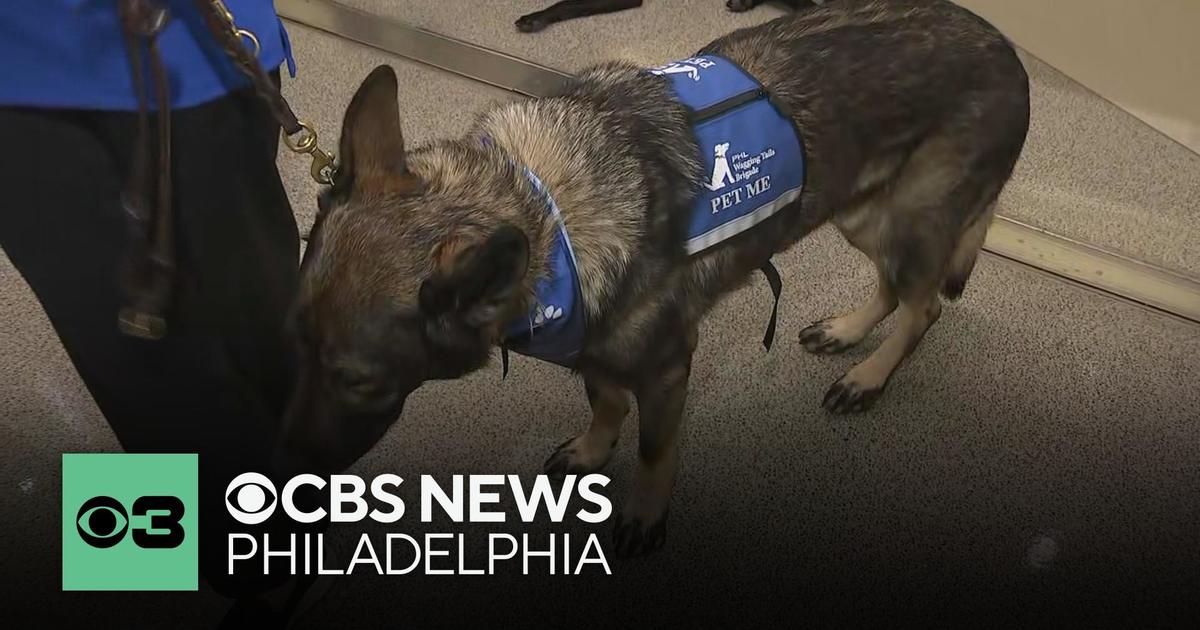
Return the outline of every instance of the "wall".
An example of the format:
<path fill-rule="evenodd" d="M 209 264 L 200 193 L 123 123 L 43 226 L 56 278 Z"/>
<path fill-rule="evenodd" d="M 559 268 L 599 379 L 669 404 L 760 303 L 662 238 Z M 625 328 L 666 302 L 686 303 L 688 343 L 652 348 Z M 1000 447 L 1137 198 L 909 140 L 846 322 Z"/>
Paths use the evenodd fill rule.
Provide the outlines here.
<path fill-rule="evenodd" d="M 1009 36 L 1015 43 L 1094 91 L 1200 153 L 1200 0 L 955 0 L 988 19 Z"/>

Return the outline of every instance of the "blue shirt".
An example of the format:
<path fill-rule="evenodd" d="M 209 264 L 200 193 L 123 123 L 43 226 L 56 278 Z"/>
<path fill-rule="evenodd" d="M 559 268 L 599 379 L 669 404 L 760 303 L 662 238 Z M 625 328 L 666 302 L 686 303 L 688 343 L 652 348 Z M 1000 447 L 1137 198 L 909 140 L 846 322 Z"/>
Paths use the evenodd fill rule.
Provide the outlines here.
<path fill-rule="evenodd" d="M 0 73 L 0 105 L 110 110 L 137 110 L 137 101 L 115 0 L 8 0 L 0 16 L 0 61 L 5 67 Z M 247 77 L 239 72 L 210 34 L 193 0 L 162 0 L 172 18 L 157 39 L 170 84 L 172 107 L 179 108 L 202 104 L 249 84 Z M 285 61 L 294 77 L 294 65 L 287 36 L 270 0 L 224 0 L 239 27 L 254 32 L 262 47 L 258 58 L 264 70 L 275 70 Z M 152 84 L 147 83 L 152 107 L 155 103 Z"/>

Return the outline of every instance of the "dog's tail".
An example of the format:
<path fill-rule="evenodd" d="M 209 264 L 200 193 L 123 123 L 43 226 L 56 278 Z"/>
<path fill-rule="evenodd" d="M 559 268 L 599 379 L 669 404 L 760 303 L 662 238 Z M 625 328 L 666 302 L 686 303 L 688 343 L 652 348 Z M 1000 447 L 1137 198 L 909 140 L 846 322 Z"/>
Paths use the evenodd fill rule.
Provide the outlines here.
<path fill-rule="evenodd" d="M 941 290 L 941 295 L 950 300 L 958 299 L 962 294 L 975 265 L 980 250 L 983 246 L 987 231 L 993 220 L 995 212 L 995 205 L 993 201 L 963 232 L 948 263 Z"/>

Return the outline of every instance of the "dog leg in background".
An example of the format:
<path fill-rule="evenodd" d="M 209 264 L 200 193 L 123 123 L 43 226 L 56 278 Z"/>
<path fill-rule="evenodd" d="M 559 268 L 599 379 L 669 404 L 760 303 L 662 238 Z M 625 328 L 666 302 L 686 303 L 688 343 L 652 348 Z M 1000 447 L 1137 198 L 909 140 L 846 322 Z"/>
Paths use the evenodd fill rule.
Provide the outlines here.
<path fill-rule="evenodd" d="M 616 522 L 614 533 L 614 546 L 618 557 L 642 556 L 661 547 L 665 543 L 667 514 L 677 468 L 680 432 L 685 407 L 692 354 L 696 347 L 698 331 L 691 326 L 686 333 L 662 341 L 663 346 L 677 348 L 669 360 L 656 362 L 660 367 L 646 374 L 654 374 L 643 380 L 635 391 L 639 409 L 639 461 L 636 468 L 632 490 Z"/>
<path fill-rule="evenodd" d="M 585 432 L 563 443 L 544 463 L 544 473 L 551 475 L 585 474 L 601 470 L 610 460 L 619 437 L 621 426 L 630 409 L 628 390 L 601 377 L 593 375 L 585 375 L 585 384 L 593 415 L 591 422 Z"/>
<path fill-rule="evenodd" d="M 742 12 L 750 10 L 764 3 L 767 0 L 726 0 L 726 8 L 734 12 Z M 800 10 L 806 8 L 811 8 L 826 3 L 819 0 L 784 0 L 783 4 L 787 5 L 794 10 Z"/>
<path fill-rule="evenodd" d="M 641 0 L 562 0 L 547 8 L 518 18 L 515 23 L 518 30 L 529 33 L 540 31 L 551 24 L 576 18 L 619 11 L 639 7 L 643 4 Z"/>

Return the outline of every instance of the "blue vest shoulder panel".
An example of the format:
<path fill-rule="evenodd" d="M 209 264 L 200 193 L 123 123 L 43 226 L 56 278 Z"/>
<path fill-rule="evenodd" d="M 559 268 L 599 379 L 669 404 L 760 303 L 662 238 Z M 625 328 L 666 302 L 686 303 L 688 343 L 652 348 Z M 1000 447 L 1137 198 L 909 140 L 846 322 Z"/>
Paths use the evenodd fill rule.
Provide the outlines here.
<path fill-rule="evenodd" d="M 556 237 L 550 252 L 548 274 L 535 282 L 535 306 L 529 313 L 511 322 L 506 329 L 505 347 L 521 354 L 548 361 L 567 367 L 573 367 L 583 346 L 585 327 L 585 320 L 579 276 L 574 253 L 557 205 L 540 180 L 528 169 L 523 169 L 532 186 L 542 194 L 557 225 Z"/>
<path fill-rule="evenodd" d="M 688 254 L 695 254 L 742 232 L 771 216 L 800 195 L 805 179 L 805 163 L 802 142 L 792 120 L 779 109 L 759 82 L 734 63 L 718 55 L 700 55 L 650 69 L 651 73 L 668 78 L 680 101 L 692 111 L 697 142 L 701 147 L 705 176 L 690 215 L 686 246 Z"/>

